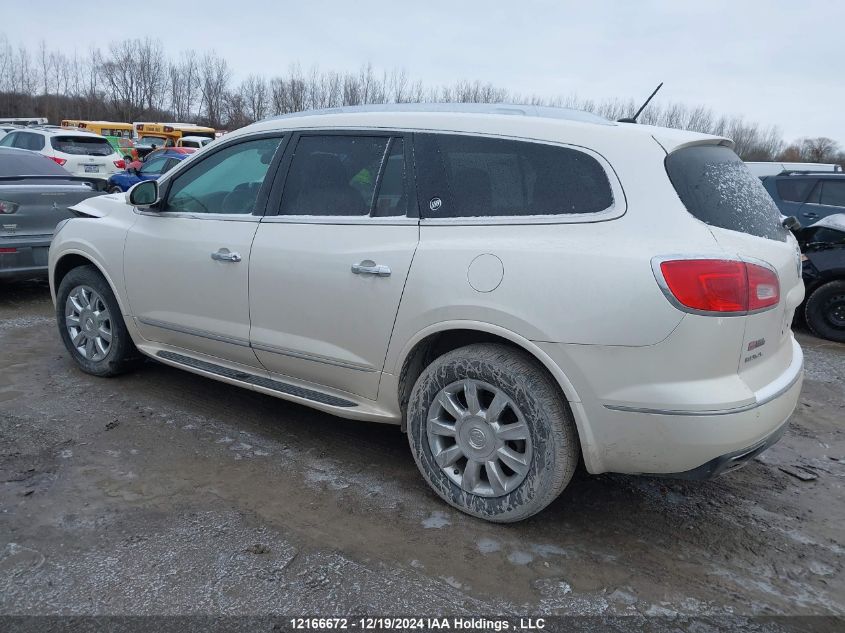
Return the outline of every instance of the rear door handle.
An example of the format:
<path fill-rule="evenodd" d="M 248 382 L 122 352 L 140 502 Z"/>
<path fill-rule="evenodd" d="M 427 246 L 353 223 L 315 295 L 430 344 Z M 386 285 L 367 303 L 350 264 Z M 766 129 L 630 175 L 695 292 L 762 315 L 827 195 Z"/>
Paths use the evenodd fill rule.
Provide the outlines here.
<path fill-rule="evenodd" d="M 211 254 L 211 258 L 216 261 L 231 262 L 236 263 L 241 261 L 242 259 L 239 253 L 235 252 L 230 252 L 227 248 L 222 248 L 217 251 Z"/>
<path fill-rule="evenodd" d="M 373 275 L 383 277 L 390 276 L 391 272 L 390 268 L 386 265 L 377 264 L 371 260 L 364 260 L 356 264 L 353 264 L 351 268 L 352 273 L 356 274 Z"/>

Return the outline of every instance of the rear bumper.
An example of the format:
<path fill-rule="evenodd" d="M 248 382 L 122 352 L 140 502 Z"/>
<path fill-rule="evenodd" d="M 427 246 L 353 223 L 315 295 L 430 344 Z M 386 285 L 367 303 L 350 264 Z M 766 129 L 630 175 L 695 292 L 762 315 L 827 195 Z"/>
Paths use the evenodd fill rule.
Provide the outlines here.
<path fill-rule="evenodd" d="M 775 379 L 752 391 L 737 373 L 715 379 L 685 382 L 669 381 L 661 383 L 642 380 L 644 374 L 651 379 L 647 356 L 640 359 L 640 374 L 625 372 L 648 397 L 638 400 L 634 397 L 624 403 L 595 391 L 603 379 L 572 372 L 580 401 L 569 403 L 577 420 L 586 467 L 590 473 L 613 472 L 694 478 L 711 477 L 737 466 L 766 449 L 779 439 L 798 401 L 803 381 L 803 352 L 793 338 L 782 358 L 787 364 Z M 673 366 L 664 362 L 656 371 L 665 376 L 672 376 Z M 611 350 L 613 360 L 619 361 L 629 351 Z M 591 351 L 582 347 L 578 350 L 584 362 Z M 630 351 L 640 357 L 647 351 L 640 349 Z M 637 389 L 627 389 L 626 394 L 636 397 Z M 691 400 L 684 401 L 681 396 L 688 396 Z M 608 361 L 603 354 L 599 360 Z"/>
<path fill-rule="evenodd" d="M 786 431 L 788 425 L 787 421 L 765 438 L 746 448 L 738 450 L 719 456 L 700 466 L 680 473 L 658 474 L 657 476 L 672 478 L 698 480 L 710 479 L 743 466 L 749 461 L 778 442 Z"/>
<path fill-rule="evenodd" d="M 12 253 L 0 252 L 0 280 L 8 281 L 40 277 L 46 276 L 48 267 L 48 252 L 52 236 L 48 235 L 43 236 L 24 236 L 17 238 L 0 238 L 0 249 L 16 249 Z"/>

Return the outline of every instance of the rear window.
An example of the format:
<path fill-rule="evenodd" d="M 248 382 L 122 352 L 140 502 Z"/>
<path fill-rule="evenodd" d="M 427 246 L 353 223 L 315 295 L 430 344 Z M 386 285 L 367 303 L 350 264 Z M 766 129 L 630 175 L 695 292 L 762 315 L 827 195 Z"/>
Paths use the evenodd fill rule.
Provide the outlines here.
<path fill-rule="evenodd" d="M 680 149 L 668 155 L 665 162 L 668 175 L 683 204 L 692 215 L 710 225 L 775 240 L 786 241 L 787 231 L 780 223 L 780 212 L 758 178 L 751 174 L 747 167 L 731 149 L 723 146 L 700 145 Z"/>
<path fill-rule="evenodd" d="M 607 209 L 613 205 L 612 189 L 604 169 L 595 158 L 582 151 L 553 145 L 505 139 L 443 134 L 419 134 L 414 142 L 423 217 L 432 218 L 461 217 L 555 215 L 594 213 Z"/>
<path fill-rule="evenodd" d="M 41 154 L 15 150 L 0 150 L 0 177 L 11 176 L 32 176 L 36 175 L 69 176 L 68 172 L 51 159 Z"/>
<path fill-rule="evenodd" d="M 779 178 L 776 183 L 778 193 L 782 200 L 792 202 L 804 202 L 816 181 L 815 179 L 809 178 L 788 178 Z"/>
<path fill-rule="evenodd" d="M 112 154 L 114 150 L 105 138 L 76 136 L 54 136 L 50 140 L 54 150 L 68 154 L 76 155 L 105 156 Z"/>

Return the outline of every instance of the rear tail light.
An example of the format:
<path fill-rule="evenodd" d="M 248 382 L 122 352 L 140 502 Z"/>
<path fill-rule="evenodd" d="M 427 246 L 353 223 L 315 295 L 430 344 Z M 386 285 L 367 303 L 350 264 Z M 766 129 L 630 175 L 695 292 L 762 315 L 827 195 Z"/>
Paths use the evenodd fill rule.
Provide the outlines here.
<path fill-rule="evenodd" d="M 0 254 L 12 254 L 17 252 L 17 248 L 3 247 L 5 248 L 0 248 Z"/>
<path fill-rule="evenodd" d="M 62 166 L 68 161 L 66 159 L 58 158 L 60 157 L 51 156 L 49 157 L 59 165 Z"/>
<path fill-rule="evenodd" d="M 113 162 L 116 168 L 121 169 L 125 169 L 125 159 L 121 159 Z"/>
<path fill-rule="evenodd" d="M 780 299 L 779 282 L 776 272 L 764 266 L 744 261 L 709 259 L 662 260 L 655 272 L 665 292 L 677 307 L 685 311 L 715 314 L 745 314 L 766 309 L 778 304 Z"/>

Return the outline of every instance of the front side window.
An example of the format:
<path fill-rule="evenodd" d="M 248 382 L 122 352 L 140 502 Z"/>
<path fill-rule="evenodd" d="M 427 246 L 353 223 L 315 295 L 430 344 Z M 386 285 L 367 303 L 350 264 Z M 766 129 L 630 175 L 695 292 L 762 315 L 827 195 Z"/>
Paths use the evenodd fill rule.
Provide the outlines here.
<path fill-rule="evenodd" d="M 168 159 L 164 156 L 157 156 L 152 159 L 147 161 L 142 167 L 140 171 L 143 175 L 158 174 L 163 172 Z"/>
<path fill-rule="evenodd" d="M 280 144 L 282 138 L 262 138 L 235 144 L 215 152 L 180 174 L 173 180 L 161 211 L 212 214 L 249 214 L 253 212 L 258 195 L 274 155 Z"/>
<path fill-rule="evenodd" d="M 304 136 L 299 139 L 289 168 L 279 211 L 280 215 L 339 216 L 368 216 L 376 202 L 375 197 L 376 186 L 386 161 L 390 138 L 386 136 L 376 137 L 341 135 Z M 390 203 L 382 203 L 388 209 Z"/>
<path fill-rule="evenodd" d="M 505 139 L 443 134 L 418 134 L 415 141 L 415 159 L 418 171 L 422 213 L 426 218 L 555 215 L 594 213 L 609 209 L 613 204 L 613 192 L 604 169 L 596 159 L 582 151 L 553 145 Z"/>
<path fill-rule="evenodd" d="M 821 193 L 821 204 L 825 205 L 834 206 L 845 207 L 845 180 L 828 180 L 823 182 Z"/>

